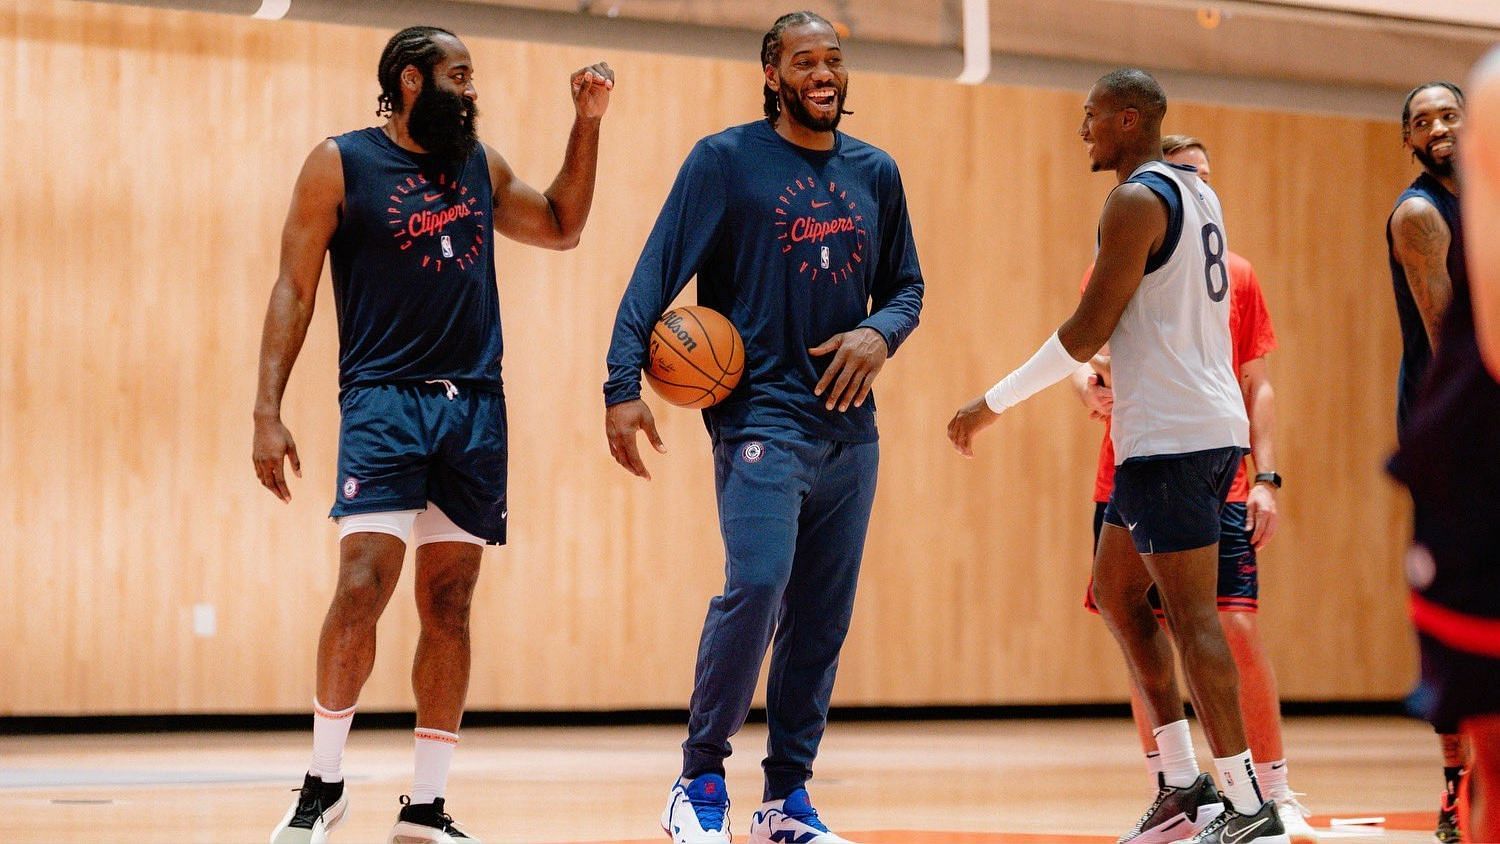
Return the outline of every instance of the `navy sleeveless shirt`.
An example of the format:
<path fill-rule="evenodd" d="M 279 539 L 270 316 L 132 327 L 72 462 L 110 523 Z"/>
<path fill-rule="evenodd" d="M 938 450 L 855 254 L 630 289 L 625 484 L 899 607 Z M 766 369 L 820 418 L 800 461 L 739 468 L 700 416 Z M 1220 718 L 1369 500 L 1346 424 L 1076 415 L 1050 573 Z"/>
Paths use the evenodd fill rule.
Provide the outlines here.
<path fill-rule="evenodd" d="M 1403 352 L 1397 387 L 1397 427 L 1399 432 L 1406 428 L 1421 384 L 1431 362 L 1432 350 L 1420 312 L 1413 295 L 1404 268 L 1396 257 L 1388 218 L 1386 229 L 1389 262 L 1402 338 Z M 1449 228 L 1452 237 L 1446 259 L 1447 269 L 1455 291 L 1454 302 L 1460 285 L 1467 291 L 1459 199 L 1430 174 L 1424 172 L 1399 196 L 1395 208 L 1412 198 L 1423 198 L 1436 208 Z"/>
<path fill-rule="evenodd" d="M 342 158 L 344 200 L 341 219 L 329 247 L 340 340 L 340 388 L 441 379 L 479 389 L 501 391 L 502 340 L 493 251 L 492 190 L 484 147 L 479 144 L 462 165 L 402 149 L 379 128 L 369 128 L 334 137 Z"/>
<path fill-rule="evenodd" d="M 1500 565 L 1495 564 L 1500 542 L 1500 386 L 1484 366 L 1478 346 L 1471 293 L 1466 274 L 1455 274 L 1452 301 L 1444 318 L 1437 350 L 1400 439 L 1399 450 L 1389 463 L 1390 472 L 1410 489 L 1416 506 L 1416 540 L 1431 549 L 1439 560 L 1435 579 L 1418 589 L 1425 599 L 1470 615 L 1500 619 Z M 1462 261 L 1462 246 L 1455 227 L 1455 243 Z"/>

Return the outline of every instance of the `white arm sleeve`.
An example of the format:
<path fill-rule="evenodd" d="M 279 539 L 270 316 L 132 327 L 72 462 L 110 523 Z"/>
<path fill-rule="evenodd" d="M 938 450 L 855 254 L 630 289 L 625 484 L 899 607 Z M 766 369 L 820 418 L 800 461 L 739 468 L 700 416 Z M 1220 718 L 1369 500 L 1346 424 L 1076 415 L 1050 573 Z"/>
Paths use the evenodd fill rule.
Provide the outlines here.
<path fill-rule="evenodd" d="M 985 393 L 985 402 L 992 411 L 999 414 L 1072 374 L 1082 362 L 1073 359 L 1061 343 L 1058 334 L 1054 333 L 1026 363 L 1008 375 Z"/>

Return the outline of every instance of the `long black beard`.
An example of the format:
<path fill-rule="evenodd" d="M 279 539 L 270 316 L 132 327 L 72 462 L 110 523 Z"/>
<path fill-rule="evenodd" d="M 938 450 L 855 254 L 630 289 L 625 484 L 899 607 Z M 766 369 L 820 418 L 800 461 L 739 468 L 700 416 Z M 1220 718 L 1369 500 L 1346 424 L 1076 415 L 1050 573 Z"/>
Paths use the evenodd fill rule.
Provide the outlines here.
<path fill-rule="evenodd" d="M 463 163 L 477 146 L 477 107 L 473 102 L 460 95 L 440 90 L 429 81 L 414 101 L 407 122 L 407 130 L 413 140 L 430 154 L 454 163 Z"/>
<path fill-rule="evenodd" d="M 1425 150 L 1413 148 L 1413 153 L 1422 165 L 1434 176 L 1440 178 L 1450 178 L 1454 172 L 1454 164 L 1455 156 L 1451 154 L 1447 161 L 1439 162 Z M 1456 154 L 1457 144 L 1454 148 Z"/>
<path fill-rule="evenodd" d="M 843 107 L 847 96 L 847 82 L 842 90 L 835 87 L 836 95 L 836 110 L 831 118 L 816 118 L 803 104 L 800 94 L 786 79 L 782 77 L 779 94 L 783 111 L 793 120 L 806 128 L 816 132 L 826 132 L 836 130 L 845 112 Z"/>

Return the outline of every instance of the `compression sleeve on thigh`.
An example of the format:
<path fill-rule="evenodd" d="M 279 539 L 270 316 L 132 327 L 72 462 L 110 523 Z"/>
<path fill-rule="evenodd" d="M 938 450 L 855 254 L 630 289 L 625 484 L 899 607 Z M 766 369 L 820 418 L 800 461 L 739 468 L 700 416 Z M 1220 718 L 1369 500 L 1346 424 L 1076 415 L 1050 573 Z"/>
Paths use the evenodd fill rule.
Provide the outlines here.
<path fill-rule="evenodd" d="M 985 402 L 993 412 L 999 414 L 1072 374 L 1081 362 L 1073 359 L 1061 342 L 1059 335 L 1055 332 L 1028 361 L 992 387 L 985 394 Z"/>

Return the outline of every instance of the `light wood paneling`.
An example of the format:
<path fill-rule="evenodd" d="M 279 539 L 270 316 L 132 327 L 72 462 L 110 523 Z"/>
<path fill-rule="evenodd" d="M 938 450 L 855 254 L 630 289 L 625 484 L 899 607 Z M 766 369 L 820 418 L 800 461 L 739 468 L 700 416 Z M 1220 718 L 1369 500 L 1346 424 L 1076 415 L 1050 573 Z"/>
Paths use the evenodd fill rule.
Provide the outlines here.
<path fill-rule="evenodd" d="M 289 507 L 258 488 L 247 459 L 258 337 L 291 185 L 304 155 L 320 138 L 373 121 L 375 60 L 388 32 L 38 0 L 0 0 L 0 302 L 0 576 L 0 641 L 7 652 L 0 714 L 297 710 L 308 706 L 315 639 L 335 573 L 335 529 L 324 519 L 334 490 L 336 336 L 328 287 L 288 392 L 284 413 L 305 461 Z M 1120 661 L 1100 625 L 1078 609 L 1088 565 L 1089 482 L 1099 433 L 1061 387 L 1008 415 L 970 464 L 949 451 L 942 431 L 953 408 L 1023 359 L 1071 309 L 1109 177 L 1089 174 L 1075 134 L 1080 94 L 860 74 L 854 48 L 850 131 L 890 150 L 902 166 L 929 290 L 923 325 L 881 377 L 883 472 L 857 615 L 837 695 L 845 705 L 1121 700 Z M 621 79 L 606 126 L 596 210 L 579 250 L 561 255 L 504 244 L 499 254 L 512 428 L 512 545 L 489 553 L 475 609 L 474 708 L 681 707 L 687 698 L 699 624 L 722 571 L 706 436 L 697 415 L 657 405 L 670 456 L 652 456 L 654 482 L 634 480 L 611 463 L 601 434 L 603 359 L 617 298 L 679 163 L 696 138 L 759 114 L 759 74 L 753 64 L 621 53 L 607 56 Z M 1234 246 L 1258 264 L 1283 345 L 1273 360 L 1281 406 L 1284 531 L 1265 559 L 1265 619 L 1286 694 L 1299 698 L 1397 697 L 1413 674 L 1397 567 L 1405 510 L 1378 470 L 1390 442 L 1396 344 L 1379 226 L 1409 171 L 1393 125 L 1174 104 L 1169 128 L 1202 134 L 1212 146 Z M 485 135 L 535 185 L 556 173 L 570 117 L 566 73 L 600 57 L 594 51 L 473 39 Z M 382 624 L 381 656 L 361 706 L 405 709 L 415 620 L 405 586 Z M 216 607 L 217 635 L 196 638 L 191 621 L 198 602 Z"/>

